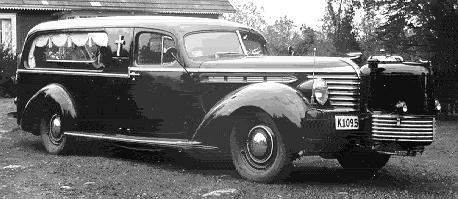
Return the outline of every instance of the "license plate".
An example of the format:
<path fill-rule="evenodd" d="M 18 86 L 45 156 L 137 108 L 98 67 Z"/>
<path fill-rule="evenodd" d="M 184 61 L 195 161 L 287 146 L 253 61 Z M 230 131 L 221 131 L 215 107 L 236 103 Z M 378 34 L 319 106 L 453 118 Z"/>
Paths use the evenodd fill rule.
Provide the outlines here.
<path fill-rule="evenodd" d="M 337 116 L 336 114 L 335 119 L 335 126 L 336 130 L 350 130 L 359 129 L 359 123 L 358 116 Z"/>

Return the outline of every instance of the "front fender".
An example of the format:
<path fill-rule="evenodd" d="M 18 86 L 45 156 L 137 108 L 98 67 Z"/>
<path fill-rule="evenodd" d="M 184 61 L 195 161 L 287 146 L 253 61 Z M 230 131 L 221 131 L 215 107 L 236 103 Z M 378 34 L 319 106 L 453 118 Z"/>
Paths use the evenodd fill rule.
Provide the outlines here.
<path fill-rule="evenodd" d="M 34 134 L 38 134 L 38 126 L 41 115 L 46 109 L 53 108 L 57 108 L 62 115 L 63 120 L 65 124 L 72 124 L 67 121 L 73 121 L 77 117 L 77 113 L 74 101 L 70 94 L 62 85 L 58 84 L 51 84 L 44 87 L 32 96 L 26 104 L 21 118 L 22 118 L 20 123 L 23 130 L 32 132 Z"/>
<path fill-rule="evenodd" d="M 305 100 L 299 92 L 289 86 L 283 84 L 267 82 L 265 83 L 252 84 L 241 88 L 229 94 L 217 103 L 206 115 L 193 136 L 193 140 L 201 142 L 204 145 L 219 147 L 220 151 L 227 154 L 230 153 L 229 143 L 229 139 L 235 117 L 248 111 L 263 111 L 272 117 L 277 127 L 282 134 L 283 138 L 287 145 L 295 146 L 300 137 L 300 131 L 307 113 L 311 108 L 309 102 Z"/>

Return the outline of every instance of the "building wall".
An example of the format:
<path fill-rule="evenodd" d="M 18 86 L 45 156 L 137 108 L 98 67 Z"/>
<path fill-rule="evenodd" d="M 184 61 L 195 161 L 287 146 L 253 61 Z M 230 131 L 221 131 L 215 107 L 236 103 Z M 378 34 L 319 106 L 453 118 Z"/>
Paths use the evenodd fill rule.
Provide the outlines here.
<path fill-rule="evenodd" d="M 36 25 L 40 23 L 57 19 L 57 16 L 54 15 L 53 12 L 39 12 L 41 13 L 33 12 L 18 12 L 16 16 L 16 25 L 17 45 L 16 52 L 20 53 L 22 50 L 23 44 L 28 32 L 32 28 Z"/>

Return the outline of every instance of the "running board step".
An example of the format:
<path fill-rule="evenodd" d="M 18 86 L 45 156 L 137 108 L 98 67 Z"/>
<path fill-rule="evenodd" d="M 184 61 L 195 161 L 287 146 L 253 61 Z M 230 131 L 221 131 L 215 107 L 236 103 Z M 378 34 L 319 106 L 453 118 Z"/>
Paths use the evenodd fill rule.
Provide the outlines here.
<path fill-rule="evenodd" d="M 98 139 L 116 141 L 130 143 L 144 144 L 154 146 L 169 147 L 183 149 L 204 149 L 208 150 L 213 149 L 217 149 L 217 147 L 211 146 L 202 145 L 201 142 L 194 141 L 190 141 L 186 139 L 177 139 L 161 138 L 147 137 L 133 136 L 118 134 L 90 133 L 86 132 L 72 131 L 68 131 L 63 134 L 70 136 Z"/>

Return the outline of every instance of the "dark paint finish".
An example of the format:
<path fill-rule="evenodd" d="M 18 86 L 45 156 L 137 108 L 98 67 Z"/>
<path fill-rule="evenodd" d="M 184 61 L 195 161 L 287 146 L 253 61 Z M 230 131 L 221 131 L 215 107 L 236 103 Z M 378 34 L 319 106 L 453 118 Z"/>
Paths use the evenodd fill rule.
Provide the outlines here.
<path fill-rule="evenodd" d="M 363 106 L 370 111 L 381 111 L 385 113 L 406 114 L 432 115 L 436 114 L 434 103 L 433 82 L 433 77 L 429 68 L 425 64 L 415 63 L 375 63 L 374 68 L 371 70 L 367 64 L 361 68 L 361 84 L 364 85 L 361 89 Z M 408 108 L 408 112 L 402 112 L 394 106 L 400 102 L 406 102 Z M 386 94 L 390 92 L 390 96 Z"/>
<path fill-rule="evenodd" d="M 426 74 L 424 75 L 430 74 L 430 71 L 427 65 L 419 63 L 413 63 L 406 62 L 402 63 L 381 63 L 377 64 L 377 74 L 387 74 L 396 75 L 394 74 L 403 75 L 419 75 Z M 369 75 L 371 72 L 368 64 L 365 65 L 360 68 L 362 74 Z"/>
<path fill-rule="evenodd" d="M 228 139 L 233 126 L 234 119 L 247 113 L 247 111 L 261 111 L 268 114 L 272 117 L 280 131 L 285 132 L 286 137 L 285 142 L 289 144 L 294 140 L 300 139 L 300 135 L 304 135 L 301 131 L 303 125 L 302 123 L 305 118 L 310 106 L 297 91 L 286 85 L 277 83 L 259 83 L 243 87 L 231 93 L 219 101 L 205 116 L 196 133 L 193 137 L 193 140 L 198 140 L 202 142 L 214 145 L 220 148 L 223 152 L 228 152 Z"/>
<path fill-rule="evenodd" d="M 23 111 L 20 115 L 25 116 L 20 118 L 21 123 L 20 124 L 22 128 L 27 131 L 31 131 L 35 134 L 37 133 L 37 129 L 33 129 L 32 124 L 39 122 L 38 117 L 46 110 L 42 109 L 46 106 L 48 108 L 55 108 L 59 110 L 62 115 L 63 124 L 68 125 L 63 128 L 71 128 L 71 122 L 75 120 L 78 117 L 77 112 L 76 105 L 71 95 L 62 85 L 56 84 L 49 84 L 41 89 L 34 95 L 28 101 L 25 105 Z"/>

